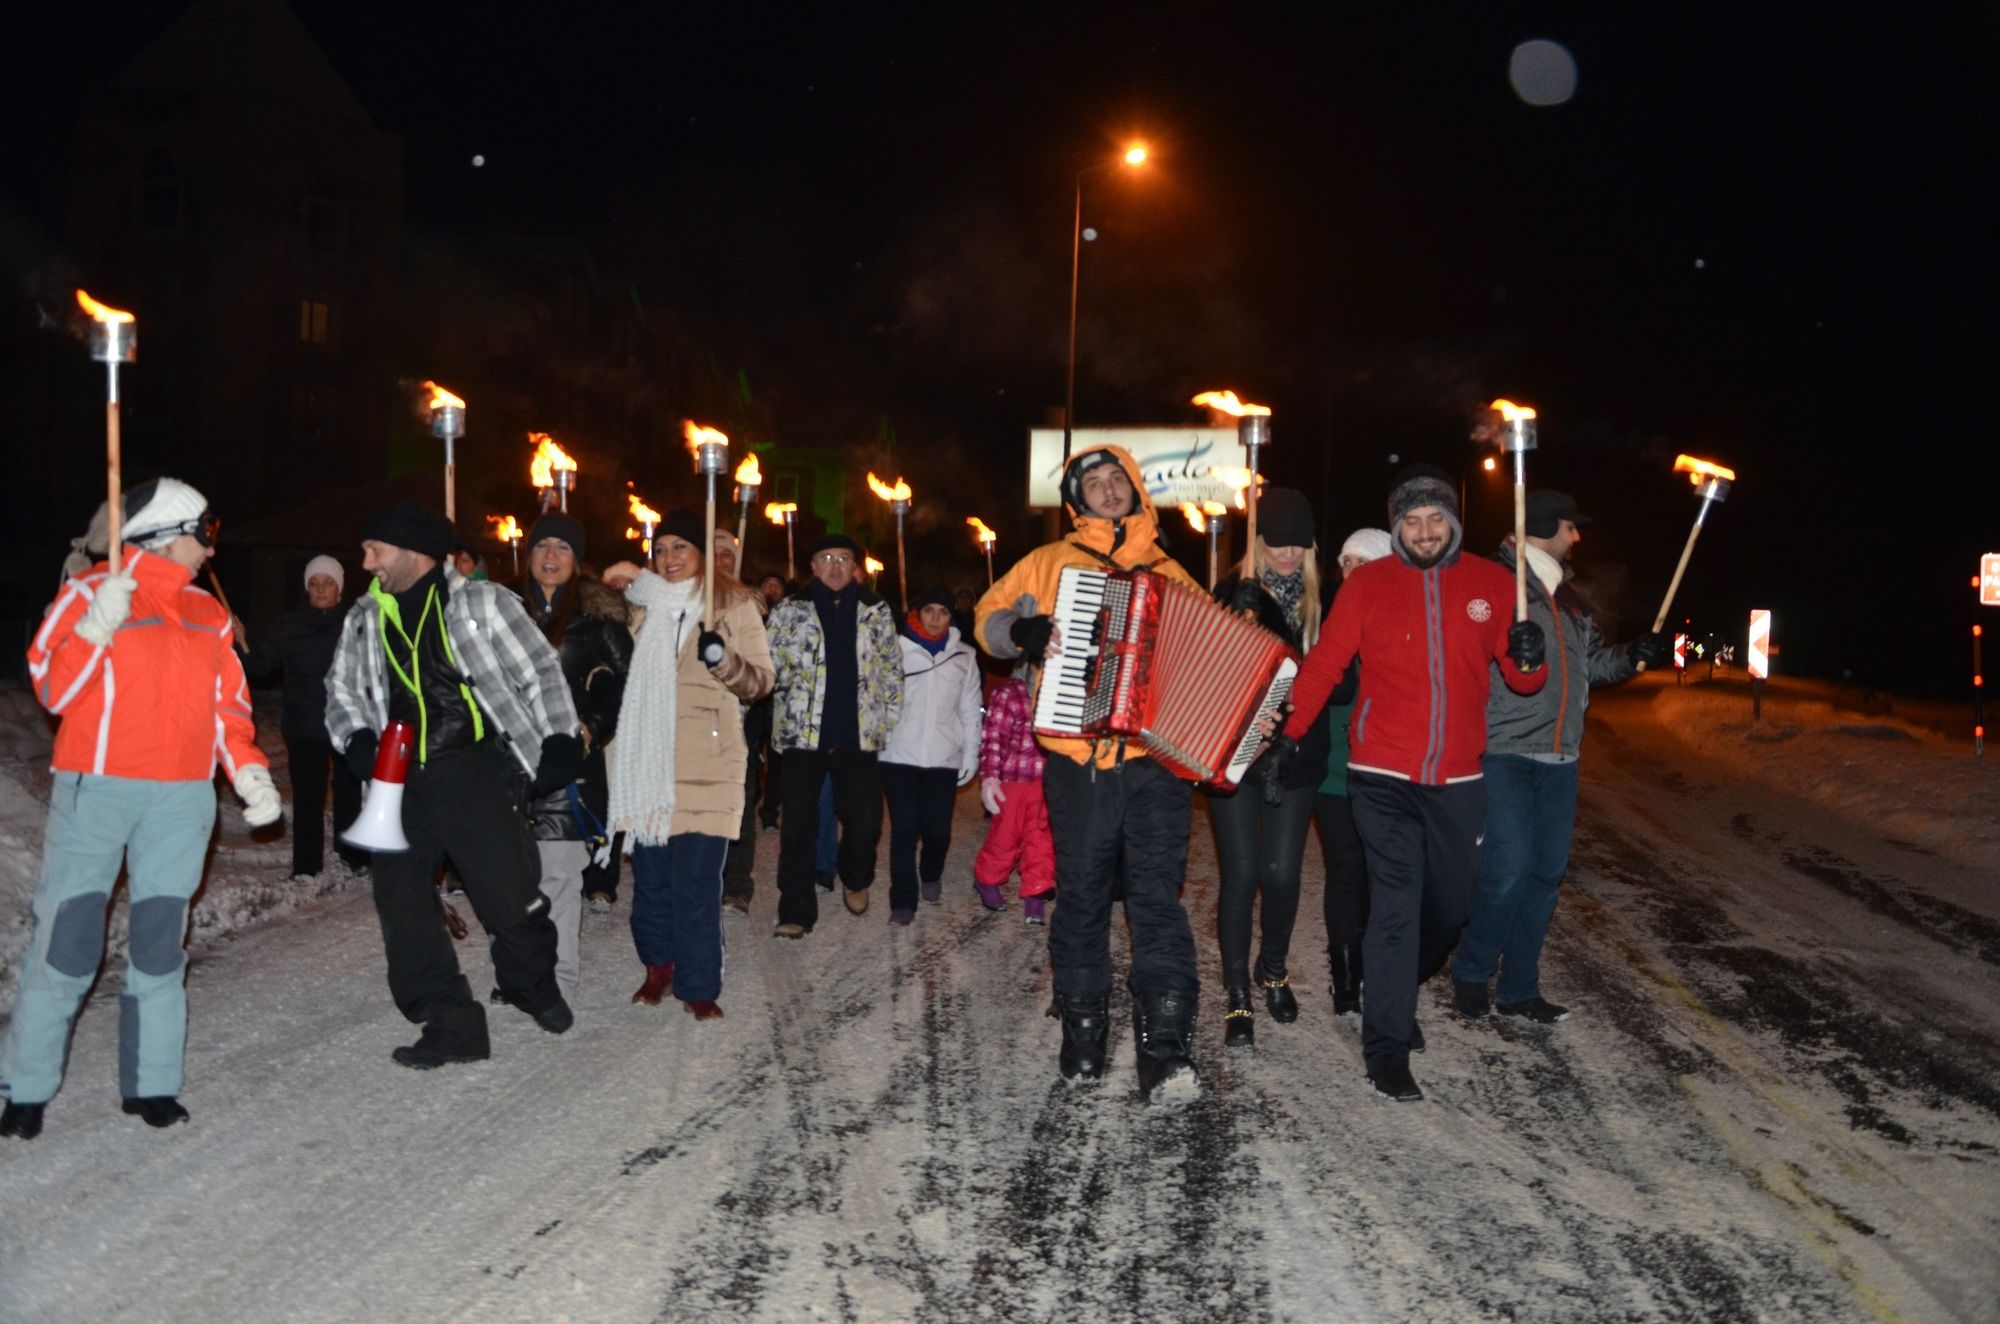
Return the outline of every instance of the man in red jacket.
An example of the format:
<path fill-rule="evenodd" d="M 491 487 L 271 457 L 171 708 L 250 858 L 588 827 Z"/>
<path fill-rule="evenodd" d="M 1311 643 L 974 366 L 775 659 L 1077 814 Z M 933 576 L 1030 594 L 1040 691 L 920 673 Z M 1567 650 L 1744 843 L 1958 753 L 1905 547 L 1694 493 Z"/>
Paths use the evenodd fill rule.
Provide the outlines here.
<path fill-rule="evenodd" d="M 1369 1078 L 1378 1092 L 1403 1102 L 1423 1098 L 1408 1066 L 1408 1054 L 1424 1047 L 1415 1019 L 1417 985 L 1443 967 L 1467 921 L 1476 875 L 1485 796 L 1481 780 L 1489 678 L 1494 669 L 1515 693 L 1535 693 L 1546 681 L 1544 633 L 1532 622 L 1511 623 L 1514 579 L 1491 561 L 1462 557 L 1455 480 L 1436 466 L 1419 464 L 1400 474 L 1389 496 L 1388 519 L 1396 554 L 1360 567 L 1344 582 L 1320 641 L 1301 669 L 1284 735 L 1294 742 L 1310 727 L 1353 659 L 1363 659 L 1349 742 L 1350 802 L 1367 858 L 1372 902 L 1364 944 L 1363 1052 Z"/>

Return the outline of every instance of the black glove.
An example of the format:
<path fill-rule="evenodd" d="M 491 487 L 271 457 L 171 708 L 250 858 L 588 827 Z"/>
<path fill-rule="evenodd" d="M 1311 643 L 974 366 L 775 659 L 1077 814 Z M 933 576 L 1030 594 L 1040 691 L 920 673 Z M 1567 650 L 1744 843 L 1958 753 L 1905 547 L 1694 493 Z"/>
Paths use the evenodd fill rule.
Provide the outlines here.
<path fill-rule="evenodd" d="M 1545 637 L 1540 627 L 1532 621 L 1520 621 L 1512 625 L 1508 632 L 1507 654 L 1517 665 L 1522 672 L 1532 672 L 1545 662 Z"/>
<path fill-rule="evenodd" d="M 1280 732 L 1272 738 L 1262 762 L 1261 776 L 1263 797 L 1267 806 L 1277 807 L 1282 801 L 1284 789 L 1283 784 L 1299 748 L 1298 742 Z"/>
<path fill-rule="evenodd" d="M 1626 649 L 1628 657 L 1635 667 L 1645 668 L 1659 665 L 1666 657 L 1667 649 L 1664 637 L 1659 633 L 1650 633 L 1631 642 Z"/>
<path fill-rule="evenodd" d="M 1230 607 L 1235 612 L 1253 617 L 1259 614 L 1261 591 L 1259 584 L 1253 578 L 1238 581 L 1231 595 Z"/>
<path fill-rule="evenodd" d="M 537 771 L 529 787 L 530 799 L 539 799 L 572 782 L 580 775 L 584 761 L 583 745 L 576 736 L 558 733 L 546 737 L 542 743 Z"/>
<path fill-rule="evenodd" d="M 368 781 L 372 779 L 378 746 L 378 736 L 376 732 L 363 729 L 351 734 L 343 755 L 347 767 L 357 780 Z"/>
<path fill-rule="evenodd" d="M 702 662 L 712 669 L 720 664 L 726 655 L 726 646 L 721 634 L 712 630 L 701 632 L 697 641 L 697 655 Z"/>
<path fill-rule="evenodd" d="M 1009 637 L 1025 658 L 1033 662 L 1041 663 L 1046 652 L 1053 628 L 1053 619 L 1045 615 L 1018 618 L 1009 629 Z"/>

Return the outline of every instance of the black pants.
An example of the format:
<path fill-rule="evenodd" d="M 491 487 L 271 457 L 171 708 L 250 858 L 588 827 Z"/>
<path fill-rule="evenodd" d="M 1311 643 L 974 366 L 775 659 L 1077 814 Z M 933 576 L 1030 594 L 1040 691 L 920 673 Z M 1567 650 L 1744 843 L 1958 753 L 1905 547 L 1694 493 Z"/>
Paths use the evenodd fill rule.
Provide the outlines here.
<path fill-rule="evenodd" d="M 1123 850 L 1126 910 L 1132 945 L 1129 984 L 1136 996 L 1170 989 L 1194 996 L 1200 987 L 1191 928 L 1179 894 L 1185 879 L 1192 790 L 1149 758 L 1138 758 L 1106 771 L 1051 754 L 1045 763 L 1044 788 L 1055 851 L 1059 904 L 1055 909 L 1048 939 L 1056 994 L 1068 999 L 1094 1000 L 1108 996 L 1111 979 L 1109 935 L 1113 888 Z"/>
<path fill-rule="evenodd" d="M 443 1026 L 484 1046 L 484 1014 L 462 974 L 442 921 L 436 890 L 437 870 L 447 853 L 456 864 L 473 910 L 491 938 L 496 980 L 504 995 L 532 1014 L 547 1009 L 561 998 L 555 980 L 557 934 L 539 886 L 540 863 L 523 808 L 527 779 L 512 757 L 490 742 L 437 754 L 426 764 L 411 767 L 401 810 L 409 851 L 374 856 L 373 894 L 385 942 L 390 990 L 400 1011 L 411 1021 Z"/>
<path fill-rule="evenodd" d="M 810 931 L 817 921 L 818 907 L 816 868 L 820 788 L 830 773 L 834 792 L 834 810 L 841 829 L 838 875 L 847 890 L 866 890 L 874 880 L 883 809 L 877 754 L 849 747 L 828 750 L 786 750 L 778 877 L 779 892 L 779 924 L 798 924 Z"/>
<path fill-rule="evenodd" d="M 623 834 L 613 834 L 606 864 L 600 866 L 593 860 L 585 865 L 582 872 L 581 892 L 584 897 L 600 894 L 615 902 L 624 855 Z M 608 819 L 608 773 L 604 748 L 597 746 L 586 760 L 581 778 L 581 795 L 584 805 L 601 825 Z"/>
<path fill-rule="evenodd" d="M 746 763 L 744 806 L 736 838 L 728 845 L 723 870 L 723 897 L 749 903 L 754 893 L 753 874 L 759 828 L 757 817 L 757 798 L 759 783 L 758 759 L 756 749 L 752 747 Z"/>
<path fill-rule="evenodd" d="M 1370 887 L 1370 915 L 1364 942 L 1363 1054 L 1370 1065 L 1406 1061 L 1418 986 L 1445 965 L 1468 920 L 1476 880 L 1485 806 L 1485 784 L 1477 780 L 1441 787 L 1420 786 L 1401 779 L 1359 772 L 1350 774 L 1349 789 L 1355 824 L 1365 849 Z"/>
<path fill-rule="evenodd" d="M 293 795 L 293 874 L 318 875 L 324 867 L 324 812 L 331 768 L 335 834 L 351 826 L 360 812 L 361 784 L 341 758 L 335 758 L 328 738 L 285 736 Z M 352 868 L 366 861 L 368 854 L 335 842 L 339 857 Z"/>
<path fill-rule="evenodd" d="M 885 762 L 880 765 L 880 775 L 887 802 L 890 826 L 890 903 L 892 910 L 915 909 L 919 899 L 919 881 L 941 880 L 949 848 L 958 777 L 956 768 L 930 768 Z M 921 842 L 921 862 L 917 857 Z"/>
<path fill-rule="evenodd" d="M 1261 892 L 1261 938 L 1257 963 L 1258 977 L 1276 978 L 1286 974 L 1289 945 L 1298 910 L 1303 852 L 1311 818 L 1314 792 L 1310 786 L 1284 792 L 1278 806 L 1267 805 L 1260 787 L 1250 784 L 1231 794 L 1213 794 L 1208 796 L 1219 864 L 1218 931 L 1225 986 L 1245 988 L 1251 981 L 1250 946 L 1253 909 Z"/>
<path fill-rule="evenodd" d="M 1362 945 L 1369 914 L 1368 876 L 1365 852 L 1355 824 L 1352 806 L 1348 796 L 1323 794 L 1317 796 L 1313 815 L 1319 830 L 1325 874 L 1323 909 L 1329 950 L 1358 950 Z"/>

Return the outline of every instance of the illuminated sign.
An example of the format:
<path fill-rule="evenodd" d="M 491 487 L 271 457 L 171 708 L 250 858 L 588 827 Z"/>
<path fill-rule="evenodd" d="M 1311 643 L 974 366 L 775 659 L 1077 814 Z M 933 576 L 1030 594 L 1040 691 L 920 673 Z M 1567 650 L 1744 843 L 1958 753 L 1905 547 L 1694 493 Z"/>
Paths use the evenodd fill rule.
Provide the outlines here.
<path fill-rule="evenodd" d="M 1156 507 L 1174 509 L 1183 503 L 1232 502 L 1236 490 L 1211 469 L 1245 469 L 1248 457 L 1234 427 L 1192 426 L 1163 426 L 1155 427 L 1114 427 L 1075 429 L 1072 433 L 1071 454 L 1107 445 L 1121 446 L 1132 454 L 1144 478 L 1144 484 Z M 1061 505 L 1059 482 L 1064 463 L 1061 428 L 1040 428 L 1029 431 L 1028 505 L 1041 509 Z"/>

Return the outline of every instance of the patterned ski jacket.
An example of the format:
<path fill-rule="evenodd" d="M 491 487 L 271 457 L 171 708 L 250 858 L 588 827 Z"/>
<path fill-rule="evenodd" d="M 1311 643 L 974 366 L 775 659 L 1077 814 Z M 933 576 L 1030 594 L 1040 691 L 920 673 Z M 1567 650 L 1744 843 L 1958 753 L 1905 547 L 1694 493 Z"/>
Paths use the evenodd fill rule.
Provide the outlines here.
<path fill-rule="evenodd" d="M 480 711 L 499 728 L 495 736 L 532 778 L 539 761 L 542 741 L 551 734 L 578 734 L 579 721 L 558 656 L 514 593 L 489 581 L 458 578 L 450 577 L 444 617 L 448 640 Z M 388 719 L 388 666 L 381 634 L 381 608 L 372 595 L 362 595 L 348 611 L 327 680 L 326 729 L 336 751 L 343 751 L 356 731 L 380 732 Z"/>
<path fill-rule="evenodd" d="M 1025 679 L 1010 678 L 995 688 L 989 697 L 981 738 L 979 775 L 982 780 L 997 779 L 1003 782 L 1040 782 L 1046 760 L 1033 733 L 1033 714 Z"/>
<path fill-rule="evenodd" d="M 110 568 L 104 561 L 65 583 L 26 651 L 29 673 L 39 703 L 61 719 L 54 742 L 52 770 L 158 781 L 207 781 L 219 765 L 233 779 L 240 766 L 268 764 L 254 741 L 252 710 L 228 612 L 208 593 L 192 584 L 192 572 L 164 556 L 128 547 L 124 567 L 137 582 L 129 615 L 107 649 L 74 633 Z"/>
<path fill-rule="evenodd" d="M 808 587 L 779 602 L 765 623 L 775 670 L 773 746 L 780 751 L 818 748 L 825 701 L 826 666 L 824 633 Z M 863 751 L 885 750 L 902 709 L 903 671 L 900 645 L 888 602 L 863 589 L 857 609 L 856 631 L 859 678 L 858 716 Z"/>

